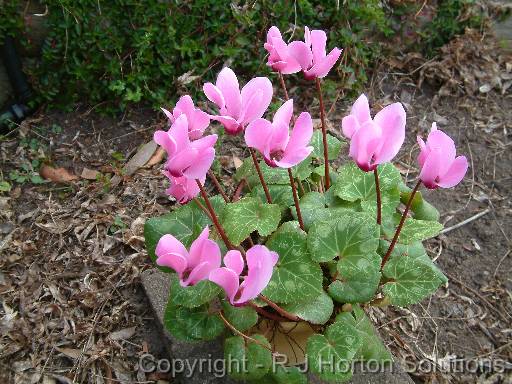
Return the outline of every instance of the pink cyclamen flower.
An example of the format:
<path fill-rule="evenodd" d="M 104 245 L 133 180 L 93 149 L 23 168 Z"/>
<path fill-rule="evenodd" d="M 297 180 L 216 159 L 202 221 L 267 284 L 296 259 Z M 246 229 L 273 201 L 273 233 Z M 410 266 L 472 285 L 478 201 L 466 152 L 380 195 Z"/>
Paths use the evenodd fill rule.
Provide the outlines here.
<path fill-rule="evenodd" d="M 257 297 L 264 289 L 268 284 L 272 276 L 273 268 L 276 264 L 279 257 L 277 253 L 269 250 L 264 245 L 255 245 L 246 252 L 247 268 L 247 274 L 240 285 L 240 276 L 244 269 L 244 261 L 240 252 L 236 250 L 228 251 L 224 257 L 224 261 L 225 267 L 218 268 L 210 272 L 209 280 L 219 285 L 224 289 L 231 304 L 236 305 L 241 305 Z"/>
<path fill-rule="evenodd" d="M 405 137 L 406 113 L 401 103 L 395 103 L 387 106 L 377 113 L 372 121 L 367 97 L 363 93 L 356 101 L 352 107 L 350 114 L 342 119 L 342 130 L 344 135 L 351 140 L 349 154 L 359 167 L 365 172 L 372 171 L 380 164 L 387 162 L 393 159 L 400 149 L 404 141 Z"/>
<path fill-rule="evenodd" d="M 460 156 L 456 157 L 456 150 L 454 141 L 445 133 L 437 129 L 437 123 L 433 122 L 431 131 L 428 136 L 426 143 L 419 137 L 417 138 L 420 148 L 420 152 L 418 156 L 418 162 L 421 168 L 420 179 L 427 188 L 432 189 L 436 189 L 437 187 L 450 188 L 458 184 L 464 177 L 468 168 L 468 162 L 465 156 Z"/>
<path fill-rule="evenodd" d="M 160 238 L 155 251 L 157 258 L 156 262 L 159 266 L 163 266 L 171 268 L 176 271 L 180 280 L 180 285 L 183 286 L 193 285 L 200 281 L 208 278 L 210 272 L 220 267 L 221 263 L 221 252 L 219 246 L 215 241 L 208 239 L 209 233 L 208 227 L 205 227 L 197 239 L 192 243 L 189 252 L 180 241 L 170 234 L 166 234 Z"/>
<path fill-rule="evenodd" d="M 309 156 L 314 147 L 308 145 L 311 139 L 313 132 L 312 120 L 310 114 L 306 112 L 301 113 L 297 119 L 290 136 L 289 131 L 289 126 L 293 111 L 293 101 L 291 98 L 281 106 L 275 113 L 272 123 L 266 119 L 260 118 L 255 120 L 246 128 L 245 135 L 245 140 L 247 145 L 260 151 L 269 166 L 274 167 L 289 168 L 296 165 Z"/>
<path fill-rule="evenodd" d="M 198 139 L 202 136 L 205 130 L 210 125 L 210 120 L 209 115 L 198 108 L 195 108 L 192 98 L 188 94 L 180 98 L 172 112 L 172 113 L 165 109 L 161 108 L 169 119 L 172 125 L 180 115 L 185 114 L 188 122 L 189 136 L 192 140 Z"/>
<path fill-rule="evenodd" d="M 305 78 L 309 80 L 325 77 L 335 64 L 342 52 L 342 50 L 336 47 L 328 54 L 326 54 L 326 47 L 327 37 L 325 32 L 321 30 L 314 30 L 310 31 L 308 27 L 305 27 L 305 42 L 297 41 L 291 42 L 288 46 L 290 54 L 300 65 L 303 71 Z"/>
<path fill-rule="evenodd" d="M 170 182 L 170 187 L 166 189 L 166 193 L 171 196 L 175 198 L 180 204 L 184 204 L 196 197 L 201 192 L 197 184 L 195 179 L 190 179 L 185 176 L 177 177 L 172 176 L 167 170 L 162 171 L 166 177 L 167 176 Z M 203 177 L 200 181 L 203 186 L 206 178 L 205 177 Z"/>
<path fill-rule="evenodd" d="M 267 65 L 275 71 L 285 74 L 290 74 L 295 73 L 301 70 L 301 66 L 291 54 L 287 43 L 283 39 L 279 29 L 272 25 L 267 34 L 267 40 L 263 47 L 268 51 L 269 55 Z"/>
<path fill-rule="evenodd" d="M 171 176 L 176 177 L 185 176 L 190 179 L 203 179 L 214 160 L 215 152 L 214 146 L 218 137 L 215 134 L 206 136 L 191 142 L 189 138 L 188 121 L 185 114 L 181 114 L 167 131 L 156 131 L 154 134 L 154 139 L 156 143 L 162 146 L 168 155 L 168 159 L 165 168 Z"/>
<path fill-rule="evenodd" d="M 228 134 L 236 134 L 242 131 L 248 123 L 262 116 L 268 107 L 271 101 L 273 93 L 272 85 L 269 79 L 265 77 L 257 77 L 251 80 L 240 90 L 238 80 L 234 72 L 226 66 L 219 74 L 215 85 L 211 83 L 204 84 L 203 90 L 207 98 L 218 106 L 219 110 L 219 116 L 210 115 L 211 119 L 218 121 L 223 124 Z"/>

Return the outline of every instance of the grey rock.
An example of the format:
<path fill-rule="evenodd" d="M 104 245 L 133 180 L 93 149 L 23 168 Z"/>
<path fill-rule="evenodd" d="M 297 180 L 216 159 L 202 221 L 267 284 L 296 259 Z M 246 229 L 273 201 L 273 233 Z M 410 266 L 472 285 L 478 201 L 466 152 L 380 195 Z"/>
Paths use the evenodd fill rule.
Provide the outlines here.
<path fill-rule="evenodd" d="M 145 270 L 141 275 L 142 284 L 160 325 L 168 351 L 171 359 L 188 360 L 190 365 L 205 359 L 223 359 L 223 347 L 221 339 L 206 342 L 188 343 L 177 340 L 166 330 L 163 321 L 166 306 L 170 288 L 170 280 L 168 275 L 156 269 Z M 387 367 L 388 369 L 378 373 L 364 372 L 357 365 L 352 380 L 348 383 L 357 384 L 414 384 L 411 379 L 398 364 L 394 363 L 392 367 Z M 201 371 L 195 370 L 194 375 L 187 377 L 187 366 L 184 372 L 176 375 L 173 383 L 201 384 L 240 384 L 240 381 L 235 381 L 227 377 L 216 377 L 206 369 Z M 326 383 L 309 374 L 308 381 L 313 384 L 322 384 Z"/>

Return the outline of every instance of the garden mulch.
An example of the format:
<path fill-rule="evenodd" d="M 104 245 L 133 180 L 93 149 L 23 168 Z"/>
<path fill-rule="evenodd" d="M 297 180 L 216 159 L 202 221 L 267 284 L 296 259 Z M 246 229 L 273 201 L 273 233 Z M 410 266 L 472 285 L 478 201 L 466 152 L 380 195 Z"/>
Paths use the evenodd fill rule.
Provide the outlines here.
<path fill-rule="evenodd" d="M 175 204 L 165 196 L 166 179 L 160 173 L 161 164 L 140 168 L 130 176 L 122 171 L 126 159 L 133 157 L 141 145 L 150 141 L 153 132 L 167 124 L 150 110 L 134 110 L 117 119 L 100 116 L 94 110 L 80 108 L 70 113 L 50 112 L 25 121 L 0 143 L 1 177 L 39 157 L 55 168 L 64 167 L 74 178 L 66 183 L 16 184 L 11 191 L 0 195 L 0 292 L 2 300 L 0 311 L 0 383 L 123 383 L 173 381 L 167 374 L 147 374 L 137 367 L 138 357 L 146 351 L 160 357 L 166 357 L 149 304 L 140 286 L 140 272 L 152 267 L 143 245 L 143 225 L 146 218 L 168 212 Z M 370 98 L 375 109 L 394 101 L 403 101 L 408 113 L 408 136 L 397 163 L 410 184 L 417 175 L 415 138 L 417 134 L 426 136 L 432 121 L 455 138 L 460 152 L 468 156 L 471 168 L 463 183 L 453 190 L 439 190 L 425 194 L 440 209 L 442 223 L 448 228 L 482 213 L 478 218 L 426 242 L 428 250 L 449 278 L 449 283 L 430 298 L 410 308 L 372 308 L 369 312 L 386 343 L 395 355 L 409 363 L 432 362 L 438 372 L 417 372 L 412 376 L 419 382 L 472 382 L 497 383 L 512 382 L 511 367 L 504 373 L 484 373 L 488 359 L 512 361 L 512 272 L 511 238 L 512 96 L 509 89 L 512 76 L 512 59 L 501 54 L 491 39 L 479 40 L 469 34 L 446 47 L 441 58 L 428 61 L 417 56 L 386 60 L 371 81 Z M 239 159 L 246 156 L 231 137 L 223 147 L 220 159 L 224 182 L 228 179 Z M 445 373 L 440 369 L 458 359 L 482 365 L 476 373 Z M 338 100 L 329 117 L 335 128 L 348 109 L 349 102 Z M 299 100 L 317 116 L 318 106 L 307 101 L 314 95 L 306 91 Z M 24 138 L 34 139 L 32 146 L 20 145 Z M 62 133 L 54 133 L 51 127 L 56 124 L 62 128 Z M 108 179 L 109 175 L 118 175 L 119 185 Z"/>

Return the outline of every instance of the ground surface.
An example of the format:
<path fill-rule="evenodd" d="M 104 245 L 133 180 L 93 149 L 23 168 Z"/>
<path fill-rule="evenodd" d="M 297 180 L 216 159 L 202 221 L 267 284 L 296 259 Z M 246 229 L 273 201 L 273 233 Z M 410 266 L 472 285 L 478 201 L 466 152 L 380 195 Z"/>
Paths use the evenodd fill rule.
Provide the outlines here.
<path fill-rule="evenodd" d="M 116 186 L 107 175 L 122 174 L 122 165 L 165 123 L 150 111 L 133 111 L 118 119 L 101 118 L 93 111 L 80 109 L 71 113 L 50 112 L 27 121 L 0 143 L 1 172 L 4 177 L 14 170 L 31 174 L 35 158 L 56 167 L 65 167 L 75 179 L 65 183 L 17 183 L 9 193 L 0 194 L 0 291 L 1 297 L 0 382 L 35 383 L 46 377 L 47 382 L 145 382 L 169 378 L 164 375 L 147 375 L 136 368 L 138 356 L 145 351 L 165 357 L 149 306 L 140 286 L 140 271 L 152 267 L 143 247 L 142 229 L 145 218 L 167 212 L 174 205 L 164 194 L 166 183 L 159 171 L 161 165 L 140 169 Z M 486 210 L 485 215 L 428 242 L 429 251 L 451 280 L 431 298 L 409 309 L 385 308 L 372 309 L 371 313 L 383 337 L 396 356 L 409 362 L 430 361 L 436 363 L 438 373 L 416 372 L 415 379 L 422 382 L 481 382 L 494 383 L 510 382 L 510 365 L 508 374 L 482 374 L 485 365 L 475 373 L 439 373 L 441 366 L 457 359 L 485 364 L 490 359 L 512 360 L 512 258 L 510 254 L 512 227 L 510 193 L 512 185 L 511 166 L 512 96 L 506 86 L 512 75 L 512 59 L 501 56 L 487 43 L 469 52 L 453 47 L 443 56 L 445 61 L 417 64 L 405 58 L 383 65 L 375 76 L 369 94 L 375 108 L 400 99 L 405 105 L 408 115 L 407 151 L 401 152 L 399 162 L 410 183 L 418 173 L 414 166 L 417 147 L 412 148 L 417 134 L 426 135 L 432 121 L 455 138 L 460 152 L 467 154 L 472 166 L 467 178 L 454 190 L 433 192 L 427 196 L 441 211 L 443 222 L 447 228 Z M 227 178 L 234 168 L 234 158 L 245 155 L 231 144 L 222 148 L 223 177 Z M 347 109 L 349 100 L 337 102 L 329 117 L 336 128 Z M 308 102 L 313 95 L 304 92 L 301 102 L 317 114 L 317 104 Z M 481 87 L 489 83 L 491 91 Z"/>

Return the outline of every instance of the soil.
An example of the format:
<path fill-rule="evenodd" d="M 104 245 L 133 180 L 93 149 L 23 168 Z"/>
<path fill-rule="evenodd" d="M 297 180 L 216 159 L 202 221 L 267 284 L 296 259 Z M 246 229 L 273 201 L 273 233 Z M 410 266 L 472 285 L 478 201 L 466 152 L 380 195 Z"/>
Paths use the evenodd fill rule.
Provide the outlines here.
<path fill-rule="evenodd" d="M 143 247 L 142 224 L 146 218 L 167 212 L 174 204 L 164 193 L 166 182 L 160 172 L 161 165 L 141 169 L 131 176 L 123 175 L 120 155 L 128 160 L 164 123 L 162 115 L 148 110 L 135 110 L 119 118 L 105 118 L 92 110 L 80 109 L 71 113 L 49 112 L 27 121 L 0 142 L 1 176 L 36 158 L 80 176 L 84 167 L 101 172 L 96 180 L 77 179 L 69 183 L 18 184 L 8 193 L 0 194 L 0 292 L 2 296 L 0 354 L 0 382 L 35 383 L 46 377 L 47 382 L 136 382 L 170 380 L 168 375 L 145 374 L 137 364 L 138 358 L 144 351 L 165 358 L 155 320 L 140 286 L 140 271 L 153 267 Z M 412 373 L 417 382 L 472 382 L 499 383 L 512 381 L 510 364 L 506 373 L 486 372 L 488 361 L 512 361 L 512 258 L 511 254 L 512 222 L 510 193 L 512 185 L 511 170 L 512 94 L 493 91 L 478 96 L 436 97 L 439 87 L 417 86 L 416 78 L 382 69 L 373 80 L 369 95 L 374 107 L 401 100 L 408 110 L 407 139 L 397 163 L 411 184 L 415 178 L 416 135 L 426 136 L 433 120 L 455 139 L 459 151 L 469 157 L 471 168 L 465 180 L 456 189 L 429 191 L 425 196 L 441 211 L 441 219 L 446 229 L 488 209 L 482 217 L 427 242 L 428 251 L 449 278 L 449 283 L 430 298 L 410 308 L 372 308 L 371 314 L 388 346 L 398 359 L 425 368 Z M 234 169 L 234 157 L 244 157 L 243 152 L 227 144 L 220 149 L 224 181 Z M 458 360 L 481 365 L 476 372 L 443 373 L 441 368 Z M 336 128 L 349 107 L 347 102 L 338 101 L 329 118 Z M 36 149 L 20 145 L 23 138 L 36 138 L 42 145 Z M 108 174 L 123 176 L 123 182 L 117 187 L 110 186 Z M 62 127 L 62 133 L 54 133 L 51 128 L 55 123 Z M 319 108 L 314 103 L 309 109 L 316 116 Z M 307 105 L 310 94 L 306 93 L 300 103 Z M 437 372 L 427 372 L 428 365 L 435 365 Z"/>

